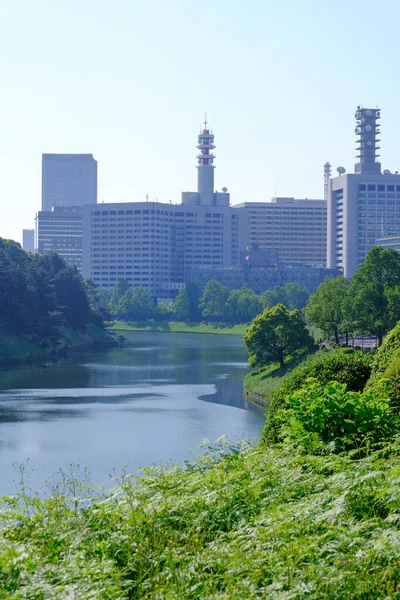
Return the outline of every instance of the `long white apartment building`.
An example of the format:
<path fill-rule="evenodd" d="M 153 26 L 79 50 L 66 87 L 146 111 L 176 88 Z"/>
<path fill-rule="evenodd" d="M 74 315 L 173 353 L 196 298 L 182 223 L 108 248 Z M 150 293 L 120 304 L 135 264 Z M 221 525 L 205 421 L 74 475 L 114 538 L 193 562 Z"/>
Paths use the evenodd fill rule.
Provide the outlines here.
<path fill-rule="evenodd" d="M 141 286 L 150 291 L 153 296 L 163 300 L 173 299 L 176 295 L 176 290 L 184 286 L 188 272 L 197 267 L 214 269 L 239 265 L 240 253 L 247 247 L 247 208 L 230 207 L 226 187 L 220 192 L 214 192 L 214 137 L 206 122 L 198 137 L 198 188 L 196 192 L 182 192 L 182 204 L 168 204 L 153 202 L 145 202 L 90 205 L 83 206 L 83 275 L 103 287 L 112 288 L 118 280 L 123 279 L 132 287 Z"/>
<path fill-rule="evenodd" d="M 288 197 L 277 197 L 268 202 L 246 202 L 235 206 L 246 208 L 248 213 L 248 245 L 256 245 L 262 250 L 277 250 L 280 263 L 301 264 L 320 268 L 326 265 L 327 208 L 327 204 L 325 200 L 298 199 Z"/>
<path fill-rule="evenodd" d="M 239 263 L 240 251 L 246 247 L 247 233 L 247 215 L 245 209 L 226 206 L 193 206 L 164 204 L 153 202 L 105 204 L 83 207 L 83 275 L 102 287 L 111 288 L 121 278 L 133 287 L 141 285 L 156 297 L 168 299 L 175 295 L 171 291 L 184 284 L 186 272 L 195 267 L 229 267 Z"/>
<path fill-rule="evenodd" d="M 338 168 L 340 175 L 329 180 L 328 191 L 328 216 L 327 261 L 328 268 L 341 268 L 345 276 L 350 277 L 364 261 L 367 253 L 373 246 L 378 245 L 380 239 L 400 232 L 400 174 L 385 170 L 381 173 L 381 165 L 377 160 L 380 110 L 357 107 L 356 117 L 356 134 L 358 138 L 358 161 L 355 165 L 354 173 L 345 174 L 345 169 Z"/>

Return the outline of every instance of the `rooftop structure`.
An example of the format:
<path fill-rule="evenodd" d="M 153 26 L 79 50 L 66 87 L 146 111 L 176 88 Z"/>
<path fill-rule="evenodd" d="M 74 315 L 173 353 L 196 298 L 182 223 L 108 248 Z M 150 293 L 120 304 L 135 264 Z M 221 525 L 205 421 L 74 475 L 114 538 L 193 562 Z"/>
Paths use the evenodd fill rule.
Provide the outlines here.
<path fill-rule="evenodd" d="M 400 176 L 397 172 L 393 174 L 387 169 L 381 173 L 381 164 L 377 161 L 378 139 L 379 130 L 377 122 L 380 117 L 380 110 L 357 107 L 356 118 L 356 134 L 359 139 L 358 160 L 355 166 L 355 173 L 346 174 L 344 168 L 338 167 L 339 176 L 330 179 L 328 198 L 327 267 L 342 269 L 345 276 L 350 277 L 364 261 L 368 251 L 377 244 L 378 238 L 395 235 L 400 229 Z"/>
<path fill-rule="evenodd" d="M 222 188 L 222 192 L 214 192 L 214 171 L 215 167 L 214 163 L 215 155 L 211 152 L 215 149 L 214 140 L 214 135 L 208 127 L 207 118 L 205 116 L 204 127 L 199 134 L 197 148 L 200 152 L 197 156 L 197 168 L 198 172 L 197 183 L 197 192 L 182 192 L 182 204 L 204 206 L 229 206 L 230 198 L 226 187 Z"/>

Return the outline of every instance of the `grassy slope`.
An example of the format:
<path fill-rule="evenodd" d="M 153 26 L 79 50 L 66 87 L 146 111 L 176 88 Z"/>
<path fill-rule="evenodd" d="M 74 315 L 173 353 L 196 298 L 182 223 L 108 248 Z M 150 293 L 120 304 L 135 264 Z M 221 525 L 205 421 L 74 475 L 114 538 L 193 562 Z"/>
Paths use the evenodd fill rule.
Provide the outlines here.
<path fill-rule="evenodd" d="M 0 362 L 2 361 L 25 360 L 43 357 L 45 354 L 44 350 L 34 344 L 28 340 L 24 338 L 14 336 L 3 331 L 0 331 Z"/>
<path fill-rule="evenodd" d="M 266 367 L 254 370 L 246 375 L 244 381 L 244 386 L 245 390 L 264 396 L 268 399 L 274 390 L 280 385 L 281 385 L 285 376 L 301 363 L 310 359 L 314 359 L 322 356 L 323 352 L 319 350 L 311 355 L 309 354 L 301 355 L 288 360 L 283 371 L 279 368 L 279 363 L 275 363 Z"/>
<path fill-rule="evenodd" d="M 302 599 L 328 600 L 400 598 L 400 445 L 387 457 L 376 454 L 356 462 L 337 456 L 322 457 L 298 456 L 290 449 L 270 449 L 250 448 L 242 454 L 226 455 L 217 463 L 212 457 L 202 457 L 196 466 L 150 469 L 140 483 L 125 477 L 121 489 L 85 508 L 55 493 L 48 501 L 26 500 L 25 510 L 34 510 L 29 518 L 3 505 L 3 532 L 0 538 L 0 598 L 79 599 L 102 598 L 171 600 L 180 599 L 247 600 L 251 598 Z M 76 483 L 67 476 L 64 480 L 72 496 L 76 496 Z"/>
<path fill-rule="evenodd" d="M 116 321 L 107 329 L 119 331 L 128 331 L 132 330 L 141 331 L 179 332 L 226 334 L 244 335 L 247 325 L 245 324 L 235 325 L 220 323 L 208 323 L 210 324 L 200 323 L 170 322 L 130 322 Z"/>
<path fill-rule="evenodd" d="M 39 360 L 45 358 L 47 354 L 45 350 L 22 337 L 14 336 L 4 332 L 0 331 L 0 363 L 20 363 Z M 59 345 L 58 350 L 65 350 L 82 348 L 94 345 L 110 345 L 115 343 L 111 335 L 99 327 L 89 323 L 85 331 L 76 331 L 69 328 L 62 328 L 62 336 Z"/>

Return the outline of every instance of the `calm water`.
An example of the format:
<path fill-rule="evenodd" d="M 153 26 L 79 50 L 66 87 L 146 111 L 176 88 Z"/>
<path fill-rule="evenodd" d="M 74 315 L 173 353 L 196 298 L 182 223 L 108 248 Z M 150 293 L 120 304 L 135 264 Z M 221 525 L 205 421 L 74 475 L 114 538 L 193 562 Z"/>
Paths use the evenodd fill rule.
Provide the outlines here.
<path fill-rule="evenodd" d="M 181 461 L 192 457 L 195 446 L 204 438 L 215 440 L 223 434 L 235 439 L 256 439 L 264 419 L 262 411 L 246 404 L 243 395 L 243 378 L 247 370 L 247 352 L 240 337 L 211 335 L 146 333 L 130 332 L 123 348 L 86 352 L 78 357 L 42 367 L 21 368 L 0 372 L 0 495 L 17 492 L 19 477 L 15 466 L 29 459 L 30 485 L 36 491 L 48 475 L 72 462 L 88 468 L 94 483 L 107 482 L 111 470 L 133 472 L 139 468 L 155 462 Z"/>

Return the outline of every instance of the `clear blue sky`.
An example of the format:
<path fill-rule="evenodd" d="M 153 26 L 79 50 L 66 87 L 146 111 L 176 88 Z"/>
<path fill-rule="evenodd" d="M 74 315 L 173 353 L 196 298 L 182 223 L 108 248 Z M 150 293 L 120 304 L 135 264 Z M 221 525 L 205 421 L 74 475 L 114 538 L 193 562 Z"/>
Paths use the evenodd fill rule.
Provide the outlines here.
<path fill-rule="evenodd" d="M 355 162 L 354 113 L 357 104 L 382 108 L 382 167 L 400 171 L 399 56 L 400 3 L 395 1 L 323 0 L 205 0 L 201 1 L 177 0 L 0 0 L 0 97 L 1 117 L 0 140 L 0 236 L 20 240 L 22 227 L 33 227 L 35 212 L 40 208 L 42 152 L 93 153 L 99 164 L 99 201 L 143 201 L 147 192 L 152 200 L 179 202 L 181 190 L 196 190 L 196 147 L 198 130 L 205 109 L 216 137 L 216 189 L 228 186 L 233 203 L 268 200 L 274 195 L 316 198 L 323 196 L 323 163 L 328 159 L 335 168 L 341 164 L 351 171 Z"/>

